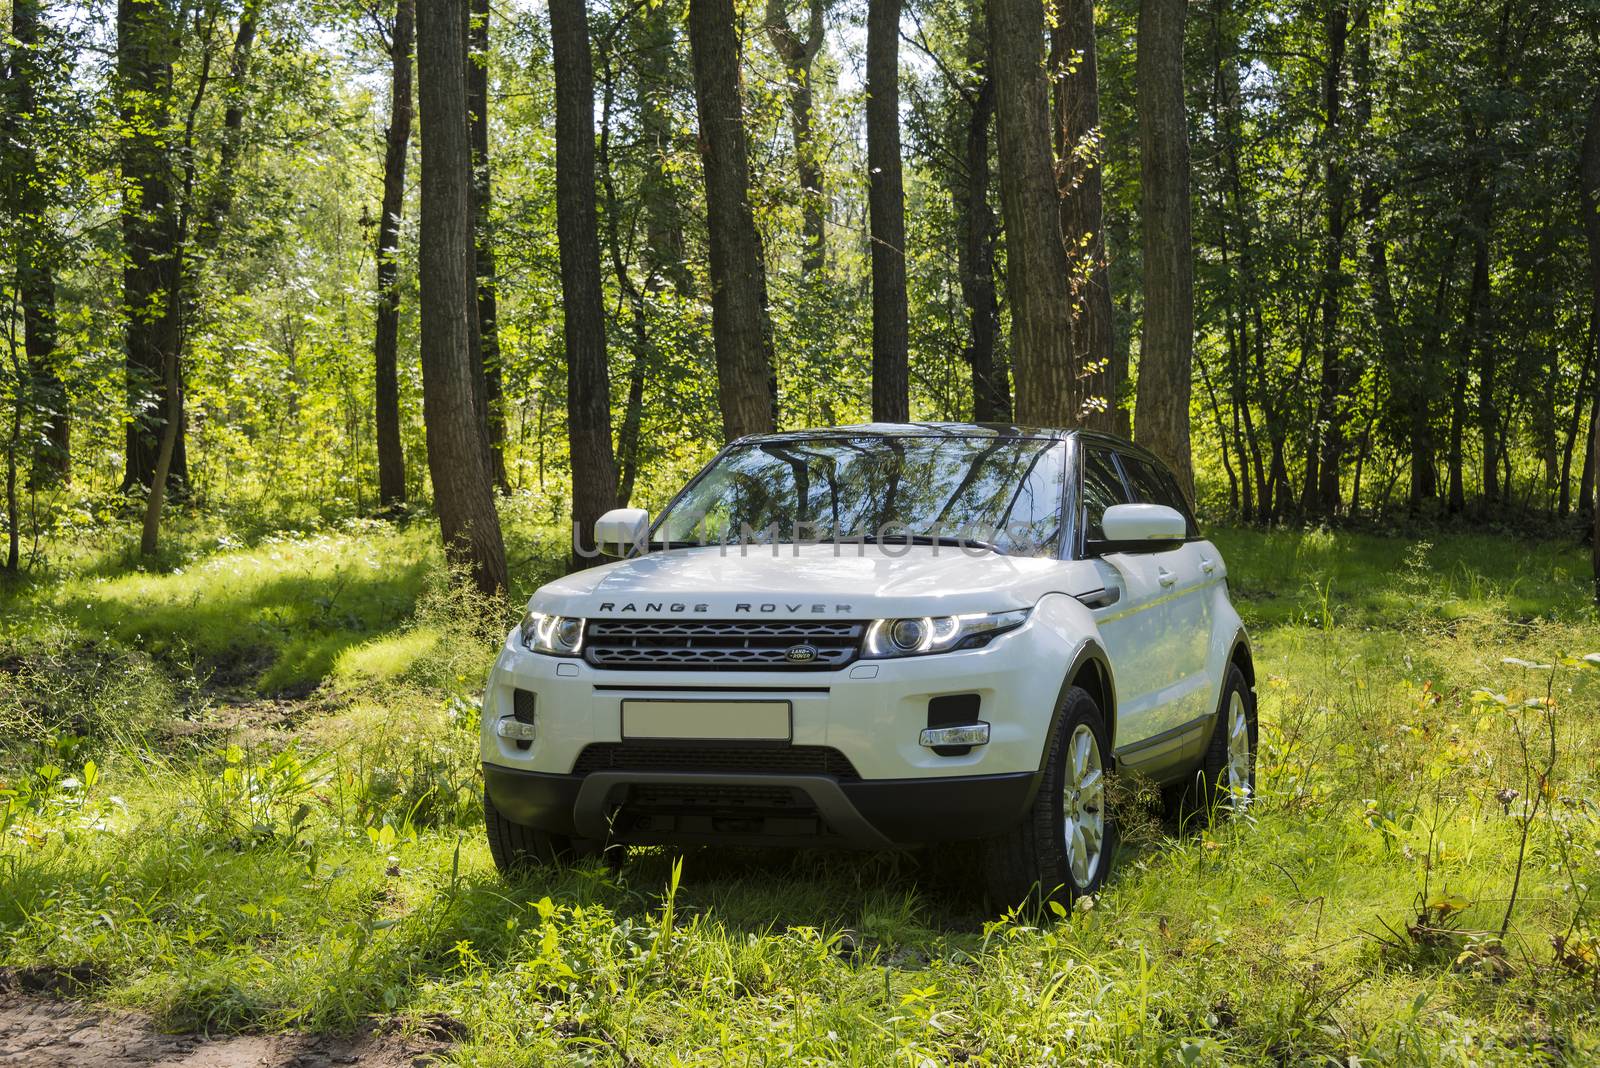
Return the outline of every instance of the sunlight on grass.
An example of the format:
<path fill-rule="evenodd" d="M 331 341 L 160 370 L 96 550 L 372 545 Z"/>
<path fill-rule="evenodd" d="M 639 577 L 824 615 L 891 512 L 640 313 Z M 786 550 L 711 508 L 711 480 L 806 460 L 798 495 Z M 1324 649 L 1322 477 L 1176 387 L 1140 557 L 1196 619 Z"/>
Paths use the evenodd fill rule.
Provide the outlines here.
<path fill-rule="evenodd" d="M 989 1064 L 1588 1063 L 1600 1057 L 1600 952 L 1590 888 L 1600 882 L 1600 672 L 1568 658 L 1600 649 L 1579 552 L 1566 547 L 1438 535 L 1430 542 L 1312 533 L 1220 531 L 1233 585 L 1255 638 L 1262 718 L 1260 796 L 1249 817 L 1179 838 L 1130 809 L 1119 872 L 1100 899 L 1065 916 L 995 918 L 963 850 L 921 856 L 693 851 L 639 850 L 619 875 L 595 867 L 500 881 L 481 838 L 474 693 L 500 634 L 505 611 L 449 589 L 430 568 L 419 535 L 382 529 L 273 542 L 201 555 L 166 575 L 80 575 L 31 600 L 0 641 L 0 725 L 18 724 L 0 765 L 0 964 L 87 968 L 94 1000 L 149 1009 L 174 1028 L 350 1028 L 375 1015 L 451 1022 L 462 1064 L 667 1063 Z M 241 703 L 214 682 L 232 670 L 250 692 L 321 684 L 312 701 Z"/>
<path fill-rule="evenodd" d="M 442 639 L 441 631 L 429 628 L 418 628 L 398 634 L 386 636 L 343 649 L 332 666 L 332 678 L 341 682 L 384 682 L 399 679 Z"/>

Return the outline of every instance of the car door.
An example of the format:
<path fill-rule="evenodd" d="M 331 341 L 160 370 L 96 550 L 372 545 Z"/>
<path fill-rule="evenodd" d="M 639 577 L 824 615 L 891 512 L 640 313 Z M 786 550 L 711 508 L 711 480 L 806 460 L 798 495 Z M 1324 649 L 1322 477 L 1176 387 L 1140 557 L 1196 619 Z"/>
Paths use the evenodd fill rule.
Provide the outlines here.
<path fill-rule="evenodd" d="M 1129 452 L 1119 452 L 1118 459 L 1136 502 L 1166 505 L 1186 516 L 1188 538 L 1180 545 L 1148 556 L 1161 590 L 1159 610 L 1163 618 L 1163 635 L 1158 654 L 1169 664 L 1159 702 L 1163 729 L 1173 729 L 1211 715 L 1215 694 L 1208 672 L 1213 603 L 1209 594 L 1215 571 L 1215 553 L 1199 537 L 1198 528 L 1187 502 L 1170 471 L 1153 458 Z"/>
<path fill-rule="evenodd" d="M 1110 449 L 1085 442 L 1080 448 L 1080 528 L 1083 533 L 1081 553 L 1094 564 L 1105 592 L 1091 603 L 1091 609 L 1112 666 L 1117 710 L 1115 748 L 1141 741 L 1162 730 L 1161 693 L 1170 684 L 1160 657 L 1152 653 L 1164 640 L 1165 622 L 1159 602 L 1164 592 L 1157 580 L 1157 571 L 1148 558 L 1154 554 L 1104 551 L 1096 546 L 1105 542 L 1101 521 L 1106 508 L 1135 501 Z"/>

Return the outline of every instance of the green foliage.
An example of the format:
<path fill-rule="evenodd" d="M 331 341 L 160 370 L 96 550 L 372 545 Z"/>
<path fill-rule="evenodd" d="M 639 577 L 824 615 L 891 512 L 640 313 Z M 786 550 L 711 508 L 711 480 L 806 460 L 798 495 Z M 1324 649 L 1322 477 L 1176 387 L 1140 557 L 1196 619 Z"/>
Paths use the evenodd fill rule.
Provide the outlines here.
<path fill-rule="evenodd" d="M 1575 550 L 1498 538 L 1438 535 L 1429 543 L 1344 534 L 1221 532 L 1232 585 L 1254 634 L 1262 716 L 1258 801 L 1248 817 L 1193 836 L 1130 835 L 1111 886 L 1070 915 L 988 917 L 962 853 L 919 857 L 640 851 L 622 871 L 537 872 L 512 885 L 496 877 L 481 838 L 474 691 L 507 619 L 425 571 L 386 620 L 332 614 L 327 626 L 349 642 L 312 700 L 272 703 L 191 681 L 182 657 L 145 656 L 145 672 L 168 693 L 118 732 L 57 733 L 0 753 L 0 964 L 77 968 L 97 1001 L 145 1008 L 174 1028 L 354 1027 L 375 1013 L 455 1032 L 461 1063 L 511 1064 L 730 1061 L 1214 1064 L 1329 1063 L 1583 1063 L 1600 1055 L 1594 1007 L 1600 787 L 1594 768 L 1600 637 Z M 312 567 L 331 583 L 339 561 L 422 551 L 425 532 L 369 527 L 320 536 L 200 549 L 171 575 L 96 575 L 121 589 L 125 611 L 159 620 L 166 602 L 295 604 L 293 577 Z M 67 575 L 8 610 L 0 664 L 111 642 L 62 628 L 59 604 L 85 577 Z M 124 680 L 109 672 L 81 680 L 74 704 L 114 707 Z M 513 557 L 532 549 L 558 543 L 555 528 L 513 525 Z M 246 600 L 195 574 L 246 575 Z M 391 671 L 346 669 L 362 649 L 375 661 Z"/>

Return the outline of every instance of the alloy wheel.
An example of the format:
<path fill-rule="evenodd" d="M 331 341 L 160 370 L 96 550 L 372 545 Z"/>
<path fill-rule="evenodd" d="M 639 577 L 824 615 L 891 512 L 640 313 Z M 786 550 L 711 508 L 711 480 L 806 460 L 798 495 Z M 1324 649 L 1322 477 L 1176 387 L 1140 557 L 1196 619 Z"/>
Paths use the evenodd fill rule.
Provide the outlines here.
<path fill-rule="evenodd" d="M 1247 809 L 1252 801 L 1252 783 L 1251 779 L 1252 757 L 1249 719 L 1242 694 L 1236 690 L 1230 694 L 1226 726 L 1227 756 L 1226 781 L 1227 796 L 1221 800 L 1223 805 L 1237 814 Z"/>
<path fill-rule="evenodd" d="M 1079 724 L 1068 741 L 1063 799 L 1064 844 L 1073 881 L 1078 888 L 1090 886 L 1101 864 L 1105 832 L 1105 779 L 1103 762 L 1097 737 L 1088 724 Z"/>

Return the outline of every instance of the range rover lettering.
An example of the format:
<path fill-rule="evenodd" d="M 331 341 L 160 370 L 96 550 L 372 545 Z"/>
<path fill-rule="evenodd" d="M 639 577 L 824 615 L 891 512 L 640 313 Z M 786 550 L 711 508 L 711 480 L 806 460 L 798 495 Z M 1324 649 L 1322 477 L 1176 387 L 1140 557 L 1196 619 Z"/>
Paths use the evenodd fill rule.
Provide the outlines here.
<path fill-rule="evenodd" d="M 638 844 L 836 845 L 881 849 L 980 839 L 990 892 L 1000 904 L 1094 894 L 1108 876 L 1117 843 L 1107 777 L 1134 773 L 1164 787 L 1169 803 L 1200 817 L 1249 805 L 1257 738 L 1252 655 L 1216 548 L 1202 536 L 1176 479 L 1150 452 L 1100 433 L 974 424 L 871 425 L 746 437 L 724 448 L 653 520 L 641 509 L 615 509 L 596 523 L 595 542 L 619 559 L 542 586 L 501 650 L 484 694 L 481 740 L 488 838 L 502 872 Z"/>

